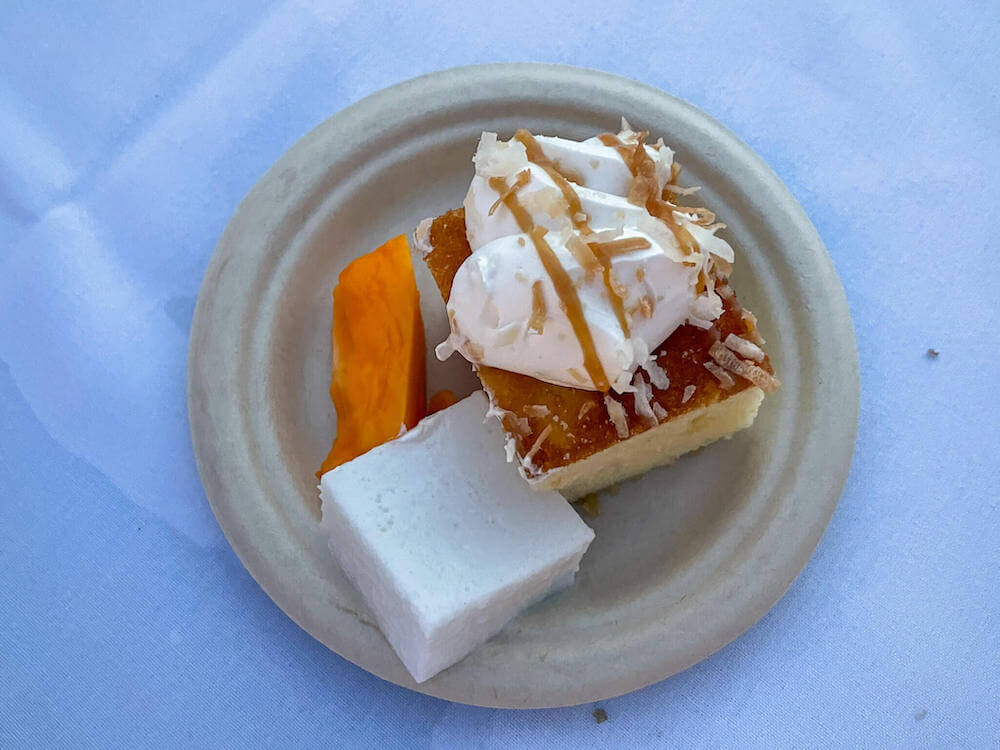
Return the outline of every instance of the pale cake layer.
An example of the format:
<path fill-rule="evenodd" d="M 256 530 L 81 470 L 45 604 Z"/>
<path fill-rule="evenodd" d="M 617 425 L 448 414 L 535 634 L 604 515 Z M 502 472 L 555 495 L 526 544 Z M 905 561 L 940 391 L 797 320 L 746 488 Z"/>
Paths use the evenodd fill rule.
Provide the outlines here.
<path fill-rule="evenodd" d="M 610 417 L 604 393 L 550 384 L 524 375 L 482 365 L 476 370 L 522 462 L 529 457 L 526 476 L 546 488 L 550 476 L 566 494 L 577 495 L 639 473 L 751 424 L 763 393 L 748 380 L 733 373 L 725 385 L 703 365 L 713 361 L 708 349 L 731 334 L 747 338 L 754 338 L 752 318 L 746 317 L 734 294 L 723 300 L 725 311 L 709 330 L 683 324 L 653 354 L 670 379 L 669 388 L 661 389 L 648 384 L 656 415 L 654 419 L 637 411 L 633 394 L 611 394 L 622 407 L 628 434 L 622 436 Z M 455 209 L 420 225 L 415 240 L 445 301 L 450 296 L 451 282 L 459 267 L 471 253 L 466 234 L 463 209 Z M 734 425 L 731 430 L 699 434 L 659 429 L 691 414 L 708 414 L 707 425 Z M 617 461 L 634 450 L 636 458 L 623 463 L 622 470 L 604 470 L 604 454 L 611 453 L 610 461 Z M 736 402 L 731 410 L 723 410 L 718 420 L 710 407 L 729 402 L 749 390 L 754 394 Z M 697 428 L 706 421 L 691 418 L 676 424 Z M 767 358 L 759 366 L 768 373 L 774 372 Z M 560 481 L 555 478 L 563 468 L 569 469 Z M 666 441 L 660 450 L 656 446 L 659 439 Z M 637 438 L 652 432 L 641 444 Z"/>
<path fill-rule="evenodd" d="M 669 464 L 683 455 L 750 426 L 764 397 L 763 391 L 756 387 L 750 387 L 732 396 L 708 405 L 695 408 L 625 440 L 615 442 L 603 450 L 571 464 L 551 471 L 532 483 L 533 489 L 558 491 L 571 500 L 645 472 L 655 467 Z"/>

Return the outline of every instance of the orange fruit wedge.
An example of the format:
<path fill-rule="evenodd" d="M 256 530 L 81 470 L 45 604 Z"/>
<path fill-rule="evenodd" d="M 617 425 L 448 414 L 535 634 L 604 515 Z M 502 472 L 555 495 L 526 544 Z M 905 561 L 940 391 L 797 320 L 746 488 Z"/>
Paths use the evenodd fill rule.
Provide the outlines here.
<path fill-rule="evenodd" d="M 332 378 L 330 394 L 337 411 L 337 436 L 318 476 L 398 436 L 402 428 L 411 429 L 426 413 L 426 387 L 424 331 L 408 240 L 401 234 L 373 251 L 354 260 L 341 273 L 333 293 L 332 360 Z"/>

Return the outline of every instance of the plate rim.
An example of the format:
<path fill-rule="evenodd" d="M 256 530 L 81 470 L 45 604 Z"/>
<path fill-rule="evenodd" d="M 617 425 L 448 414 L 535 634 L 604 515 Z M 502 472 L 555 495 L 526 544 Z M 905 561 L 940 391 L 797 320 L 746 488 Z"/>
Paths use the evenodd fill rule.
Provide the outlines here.
<path fill-rule="evenodd" d="M 645 687 L 686 669 L 734 640 L 773 608 L 801 572 L 812 555 L 838 503 L 852 464 L 860 409 L 860 377 L 855 335 L 844 290 L 820 236 L 795 198 L 761 156 L 714 118 L 675 96 L 650 85 L 599 70 L 552 63 L 491 63 L 451 68 L 419 76 L 377 91 L 332 115 L 299 139 L 264 173 L 238 205 L 215 248 L 201 284 L 192 325 L 188 352 L 187 389 L 189 425 L 198 468 L 208 501 L 225 536 L 247 571 L 282 611 L 317 640 L 361 668 L 398 685 L 461 703 L 491 707 L 557 707 L 603 700 Z M 616 90 L 623 95 L 655 97 L 681 111 L 705 129 L 715 141 L 739 152 L 756 174 L 778 196 L 789 215 L 786 219 L 811 238 L 816 264 L 815 271 L 823 276 L 828 299 L 824 300 L 837 314 L 831 316 L 834 326 L 824 332 L 836 341 L 838 352 L 849 355 L 841 361 L 839 384 L 845 400 L 841 405 L 839 457 L 825 496 L 813 503 L 809 527 L 784 561 L 785 574 L 773 578 L 754 602 L 741 602 L 737 626 L 722 629 L 696 657 L 662 674 L 647 675 L 635 680 L 618 680 L 611 688 L 584 696 L 532 702 L 527 706 L 501 700 L 470 700 L 430 681 L 419 686 L 359 663 L 314 634 L 302 609 L 280 592 L 266 560 L 249 540 L 253 531 L 231 516 L 234 498 L 228 496 L 214 461 L 219 457 L 211 439 L 217 436 L 205 421 L 210 412 L 202 382 L 207 367 L 214 363 L 211 350 L 206 354 L 205 343 L 212 341 L 210 297 L 233 256 L 235 237 L 255 203 L 281 198 L 275 191 L 294 155 L 322 136 L 324 132 L 395 100 L 430 90 L 436 93 L 484 85 L 484 81 L 512 81 L 526 76 L 570 86 L 574 84 Z M 312 212 L 306 212 L 298 221 L 303 226 Z M 230 404 L 237 412 L 246 405 Z"/>

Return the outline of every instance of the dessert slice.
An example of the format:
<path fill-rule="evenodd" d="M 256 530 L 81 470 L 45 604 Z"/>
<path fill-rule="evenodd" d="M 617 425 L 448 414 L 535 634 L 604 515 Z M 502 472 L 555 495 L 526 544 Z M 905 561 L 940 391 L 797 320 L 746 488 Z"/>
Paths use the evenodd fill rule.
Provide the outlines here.
<path fill-rule="evenodd" d="M 439 357 L 456 350 L 472 362 L 507 435 L 507 453 L 534 487 L 578 497 L 651 468 L 750 425 L 764 396 L 778 387 L 753 315 L 740 306 L 728 280 L 734 253 L 715 233 L 721 227 L 706 209 L 680 205 L 673 153 L 661 142 L 652 146 L 623 122 L 623 130 L 579 143 L 520 131 L 506 144 L 485 133 L 475 154 L 476 173 L 463 207 L 421 223 L 415 239 L 448 307 L 453 333 L 439 349 Z"/>
<path fill-rule="evenodd" d="M 481 391 L 421 421 L 414 429 L 322 475 L 322 525 L 334 557 L 370 606 L 381 629 L 416 681 L 420 683 L 457 661 L 498 632 L 509 619 L 550 592 L 571 585 L 582 556 L 595 535 L 557 492 L 533 493 L 503 457 L 504 437 L 496 420 L 483 421 L 489 404 Z"/>

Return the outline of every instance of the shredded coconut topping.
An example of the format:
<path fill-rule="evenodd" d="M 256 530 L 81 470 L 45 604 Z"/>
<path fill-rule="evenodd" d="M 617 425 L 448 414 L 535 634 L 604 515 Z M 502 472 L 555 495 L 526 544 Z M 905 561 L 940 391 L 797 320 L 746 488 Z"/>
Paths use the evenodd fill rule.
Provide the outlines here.
<path fill-rule="evenodd" d="M 604 396 L 605 405 L 609 416 L 615 428 L 617 436 L 621 439 L 626 439 L 629 435 L 629 430 L 626 413 L 622 404 L 615 400 L 610 394 L 606 393 Z"/>
<path fill-rule="evenodd" d="M 498 141 L 496 133 L 484 132 L 481 137 L 480 142 L 473 160 L 478 174 L 484 177 L 509 177 L 522 169 L 528 167 L 527 154 L 524 145 L 513 139 L 507 142 Z"/>
<path fill-rule="evenodd" d="M 661 390 L 667 390 L 670 385 L 670 381 L 665 370 L 659 364 L 655 356 L 650 356 L 641 366 L 647 373 L 653 386 Z"/>
<path fill-rule="evenodd" d="M 682 398 L 681 403 L 687 403 L 691 399 L 694 394 L 696 390 L 696 385 L 690 384 L 685 387 Z"/>
<path fill-rule="evenodd" d="M 506 428 L 523 436 L 530 434 L 531 430 L 529 421 L 524 417 L 517 416 L 512 412 L 506 411 L 502 420 Z"/>
<path fill-rule="evenodd" d="M 759 363 L 764 361 L 765 355 L 763 351 L 755 344 L 734 334 L 729 334 L 724 341 L 725 346 L 740 355 Z"/>
<path fill-rule="evenodd" d="M 632 383 L 636 390 L 634 397 L 634 401 L 636 413 L 650 426 L 655 426 L 658 422 L 651 405 L 652 393 L 645 379 L 637 372 L 634 377 Z"/>
<path fill-rule="evenodd" d="M 703 366 L 718 379 L 722 387 L 727 390 L 735 386 L 735 382 L 729 373 L 713 361 L 703 363 Z"/>
<path fill-rule="evenodd" d="M 717 341 L 709 348 L 709 353 L 717 363 L 726 369 L 750 381 L 767 393 L 774 393 L 780 385 L 780 381 L 765 370 L 738 357 L 721 342 Z"/>
<path fill-rule="evenodd" d="M 757 327 L 757 318 L 752 312 L 744 308 L 741 312 L 741 317 L 745 322 L 749 330 L 750 340 L 762 347 L 766 343 L 763 337 L 761 336 Z"/>
<path fill-rule="evenodd" d="M 522 462 L 527 466 L 531 466 L 532 460 L 544 442 L 548 437 L 552 429 L 552 425 L 548 424 L 541 432 L 536 439 L 529 450 L 525 455 Z"/>

